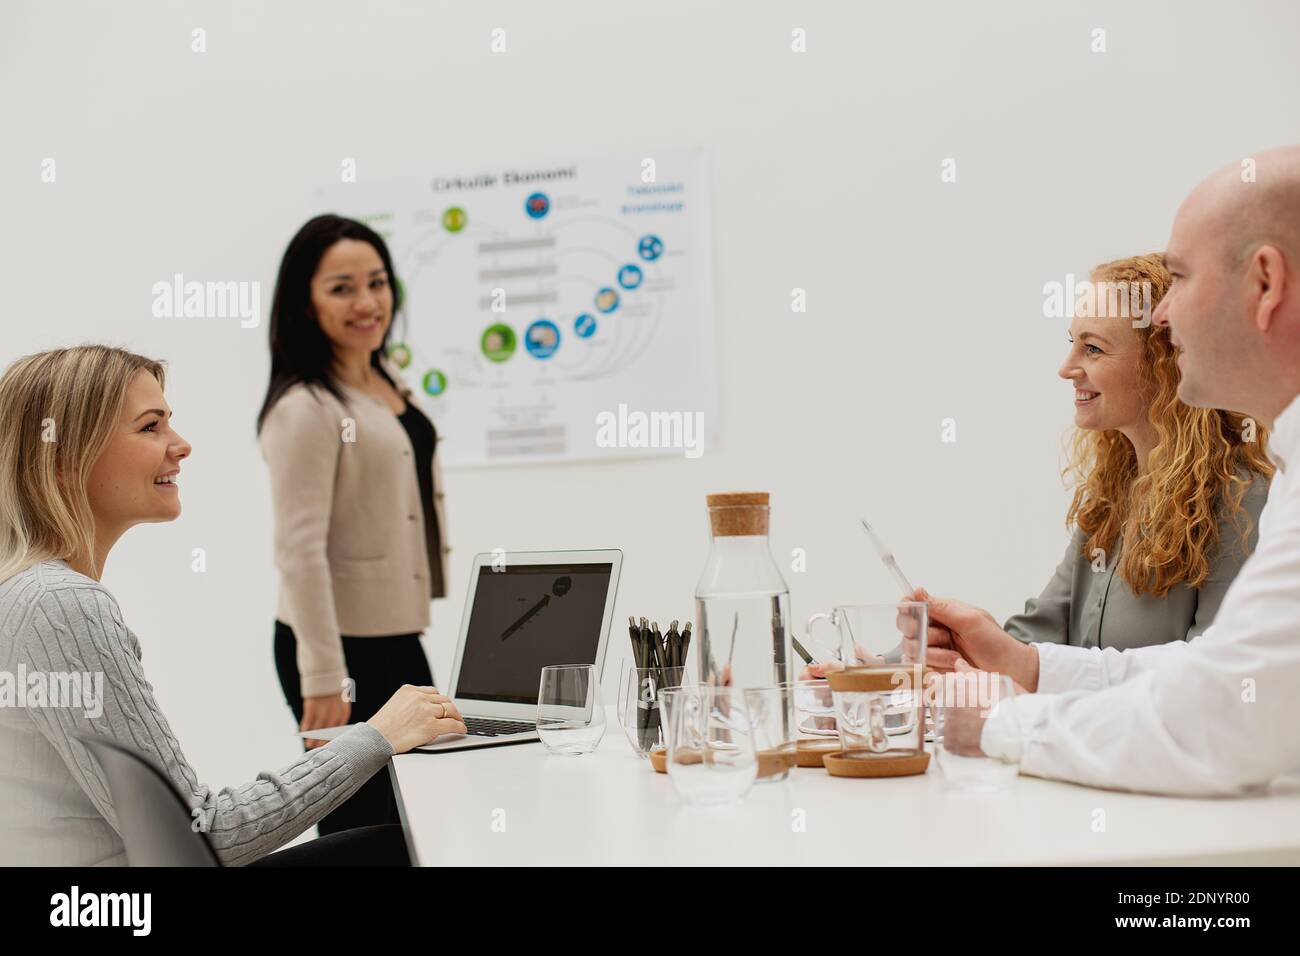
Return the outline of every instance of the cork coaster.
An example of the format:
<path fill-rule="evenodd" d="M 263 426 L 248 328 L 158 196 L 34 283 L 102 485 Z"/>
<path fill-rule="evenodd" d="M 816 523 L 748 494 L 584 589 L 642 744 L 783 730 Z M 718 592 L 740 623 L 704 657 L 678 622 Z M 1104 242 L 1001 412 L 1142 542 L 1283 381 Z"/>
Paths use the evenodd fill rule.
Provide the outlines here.
<path fill-rule="evenodd" d="M 761 779 L 780 774 L 796 765 L 796 752 L 790 749 L 774 749 L 762 751 L 758 754 L 757 779 Z M 656 749 L 648 754 L 650 764 L 654 771 L 660 773 L 667 773 L 667 752 L 663 749 Z M 698 752 L 679 751 L 677 757 L 679 764 L 693 764 L 701 762 L 702 758 Z"/>
<path fill-rule="evenodd" d="M 924 773 L 928 767 L 930 755 L 927 751 L 919 754 L 881 755 L 847 755 L 838 752 L 826 754 L 823 758 L 825 768 L 830 775 L 842 777 L 892 777 L 912 775 Z"/>
<path fill-rule="evenodd" d="M 841 745 L 837 738 L 815 740 L 805 739 L 797 741 L 796 750 L 796 765 L 805 768 L 825 769 L 823 758 L 827 753 L 839 753 Z"/>
<path fill-rule="evenodd" d="M 650 764 L 654 771 L 660 773 L 667 773 L 667 750 L 662 748 L 651 751 L 648 755 Z M 703 760 L 699 751 L 679 750 L 677 754 L 677 763 L 686 765 L 699 763 Z"/>
<path fill-rule="evenodd" d="M 782 747 L 759 751 L 757 755 L 757 779 L 763 779 L 784 773 L 796 766 L 797 756 L 795 749 L 789 745 Z"/>
<path fill-rule="evenodd" d="M 884 692 L 912 690 L 923 685 L 926 670 L 914 665 L 877 666 L 872 665 L 852 667 L 828 673 L 826 678 L 833 693 Z"/>

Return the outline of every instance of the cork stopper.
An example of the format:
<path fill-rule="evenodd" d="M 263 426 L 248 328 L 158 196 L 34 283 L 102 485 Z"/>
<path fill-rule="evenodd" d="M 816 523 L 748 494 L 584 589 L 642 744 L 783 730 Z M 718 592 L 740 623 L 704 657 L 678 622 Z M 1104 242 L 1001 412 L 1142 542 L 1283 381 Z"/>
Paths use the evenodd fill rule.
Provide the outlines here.
<path fill-rule="evenodd" d="M 737 492 L 713 494 L 706 496 L 712 533 L 715 537 L 767 535 L 769 523 L 769 492 Z"/>

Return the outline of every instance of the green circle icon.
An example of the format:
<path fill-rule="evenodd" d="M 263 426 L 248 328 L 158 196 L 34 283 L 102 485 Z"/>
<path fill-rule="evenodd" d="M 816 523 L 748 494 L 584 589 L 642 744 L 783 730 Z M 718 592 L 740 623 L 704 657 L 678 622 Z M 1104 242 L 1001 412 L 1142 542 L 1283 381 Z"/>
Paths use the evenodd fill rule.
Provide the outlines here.
<path fill-rule="evenodd" d="M 448 232 L 456 233 L 462 230 L 467 223 L 467 215 L 464 209 L 457 206 L 446 208 L 442 216 L 442 225 Z"/>
<path fill-rule="evenodd" d="M 446 376 L 439 369 L 431 369 L 424 377 L 422 383 L 424 391 L 431 396 L 437 396 L 442 394 L 446 390 L 447 384 Z"/>
<path fill-rule="evenodd" d="M 388 350 L 388 358 L 396 364 L 399 369 L 406 369 L 410 365 L 412 358 L 412 354 L 410 348 L 404 343 L 394 343 Z"/>
<path fill-rule="evenodd" d="M 513 329 L 506 325 L 498 323 L 490 326 L 483 333 L 480 344 L 483 354 L 491 361 L 499 363 L 509 359 L 517 347 L 517 338 Z"/>

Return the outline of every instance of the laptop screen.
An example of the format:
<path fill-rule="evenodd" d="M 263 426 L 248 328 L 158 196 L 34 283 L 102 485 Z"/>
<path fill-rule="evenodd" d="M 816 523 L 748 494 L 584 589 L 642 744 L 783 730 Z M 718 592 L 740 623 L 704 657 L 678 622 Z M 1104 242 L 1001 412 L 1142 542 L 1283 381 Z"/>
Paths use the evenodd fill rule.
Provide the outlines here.
<path fill-rule="evenodd" d="M 511 565 L 497 572 L 489 565 L 480 566 L 455 693 L 457 698 L 489 700 L 511 703 L 537 704 L 541 670 L 545 665 L 595 663 L 612 569 L 611 563 Z"/>

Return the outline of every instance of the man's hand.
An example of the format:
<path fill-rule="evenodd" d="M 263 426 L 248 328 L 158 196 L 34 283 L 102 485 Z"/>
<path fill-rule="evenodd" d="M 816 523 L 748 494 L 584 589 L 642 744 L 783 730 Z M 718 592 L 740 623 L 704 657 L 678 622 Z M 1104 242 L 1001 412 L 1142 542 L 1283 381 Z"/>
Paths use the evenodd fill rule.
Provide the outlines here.
<path fill-rule="evenodd" d="M 982 731 L 985 723 L 1005 698 L 1027 692 L 1012 678 L 1009 689 L 1005 675 L 988 673 L 971 668 L 964 660 L 958 659 L 953 672 L 931 674 L 926 687 L 927 702 L 936 710 L 938 717 L 937 727 L 943 738 L 943 748 L 956 756 L 985 756 L 981 748 Z"/>
<path fill-rule="evenodd" d="M 1031 692 L 1036 690 L 1038 681 L 1038 653 L 1033 647 L 1022 643 L 1002 629 L 989 612 L 956 599 L 931 597 L 923 588 L 919 588 L 907 599 L 926 602 L 929 610 L 926 659 L 927 666 L 940 671 L 956 670 L 960 659 L 976 668 L 1009 675 L 1017 684 Z M 915 640 L 914 635 L 905 632 L 904 637 Z"/>

